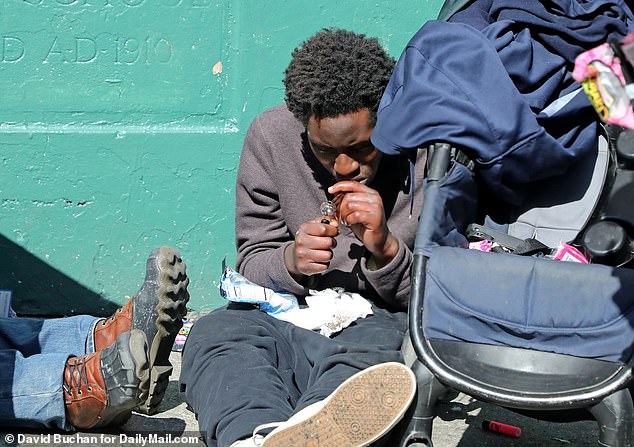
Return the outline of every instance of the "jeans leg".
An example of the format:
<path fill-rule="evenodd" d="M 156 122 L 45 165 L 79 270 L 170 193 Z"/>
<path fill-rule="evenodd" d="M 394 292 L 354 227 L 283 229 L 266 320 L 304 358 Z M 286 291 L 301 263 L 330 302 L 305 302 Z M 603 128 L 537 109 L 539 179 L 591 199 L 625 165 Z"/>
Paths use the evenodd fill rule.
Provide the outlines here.
<path fill-rule="evenodd" d="M 99 319 L 91 316 L 82 315 L 65 318 L 47 319 L 17 318 L 8 319 L 0 318 L 0 349 L 10 349 L 19 351 L 24 357 L 44 353 L 62 353 L 76 356 L 80 356 L 94 351 L 94 341 L 90 335 Z"/>
<path fill-rule="evenodd" d="M 98 319 L 88 316 L 72 317 L 46 320 L 21 318 L 11 319 L 0 319 L 0 403 L 0 425 L 7 426 L 44 427 L 55 427 L 68 430 L 73 428 L 66 422 L 64 401 L 62 389 L 64 368 L 67 358 L 71 356 L 80 356 L 92 351 L 92 330 Z"/>
<path fill-rule="evenodd" d="M 40 354 L 24 357 L 19 351 L 11 350 L 0 350 L 0 364 L 5 372 L 5 366 L 13 366 L 0 379 L 0 426 L 13 426 L 39 428 L 58 428 L 70 431 L 73 427 L 66 422 L 65 409 L 62 386 L 65 363 L 69 355 L 60 353 Z"/>

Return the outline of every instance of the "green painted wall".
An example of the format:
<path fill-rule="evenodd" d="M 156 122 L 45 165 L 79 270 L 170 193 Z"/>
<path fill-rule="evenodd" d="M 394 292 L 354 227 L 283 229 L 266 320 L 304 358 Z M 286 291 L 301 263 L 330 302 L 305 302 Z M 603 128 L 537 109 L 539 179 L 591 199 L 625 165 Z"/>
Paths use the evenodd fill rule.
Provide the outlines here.
<path fill-rule="evenodd" d="M 336 26 L 376 36 L 395 58 L 423 22 L 436 16 L 441 0 L 293 0 L 5 0 L 0 3 L 0 221 L 0 289 L 13 289 L 15 309 L 24 314 L 106 313 L 134 293 L 142 281 L 145 259 L 152 247 L 163 244 L 178 246 L 189 266 L 191 307 L 199 311 L 222 304 L 216 290 L 222 257 L 233 263 L 234 183 L 242 141 L 248 125 L 257 113 L 283 100 L 282 75 L 293 49 L 303 40 L 323 27 Z"/>

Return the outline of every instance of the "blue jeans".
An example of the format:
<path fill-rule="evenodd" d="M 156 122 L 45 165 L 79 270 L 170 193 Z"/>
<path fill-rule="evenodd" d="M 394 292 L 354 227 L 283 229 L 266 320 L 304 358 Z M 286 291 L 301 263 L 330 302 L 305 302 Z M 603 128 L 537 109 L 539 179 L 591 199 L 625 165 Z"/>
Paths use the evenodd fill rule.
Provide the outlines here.
<path fill-rule="evenodd" d="M 0 426 L 14 426 L 40 428 L 58 428 L 70 431 L 74 428 L 66 421 L 63 391 L 63 376 L 66 360 L 70 357 L 94 352 L 93 330 L 99 319 L 91 316 L 74 316 L 74 317 L 44 320 L 25 318 L 0 319 Z"/>

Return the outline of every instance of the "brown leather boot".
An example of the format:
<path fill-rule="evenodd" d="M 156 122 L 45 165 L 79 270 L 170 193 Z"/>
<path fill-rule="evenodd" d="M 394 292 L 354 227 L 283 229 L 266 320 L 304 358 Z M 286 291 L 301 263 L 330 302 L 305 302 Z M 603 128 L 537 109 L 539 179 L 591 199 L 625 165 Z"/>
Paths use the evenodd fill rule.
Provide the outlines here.
<path fill-rule="evenodd" d="M 148 378 L 149 382 L 149 393 L 145 402 L 140 406 L 139 411 L 149 414 L 155 413 L 158 405 L 163 399 L 172 369 L 169 357 L 175 338 L 182 325 L 187 311 L 186 306 L 189 296 L 187 289 L 189 279 L 186 274 L 186 266 L 177 249 L 169 247 L 160 247 L 153 250 L 147 261 L 146 276 L 141 289 L 121 308 L 110 317 L 97 324 L 94 332 L 95 350 L 99 351 L 110 345 L 121 334 L 134 329 L 140 329 L 145 333 L 149 346 L 150 373 Z"/>
<path fill-rule="evenodd" d="M 67 360 L 63 380 L 64 397 L 67 421 L 77 429 L 86 429 L 123 424 L 130 416 L 132 411 L 147 397 L 147 378 L 149 370 L 148 359 L 148 350 L 145 334 L 139 329 L 124 333 L 112 344 L 104 350 L 79 357 L 72 357 Z M 142 388 L 142 382 L 146 384 L 146 388 Z"/>

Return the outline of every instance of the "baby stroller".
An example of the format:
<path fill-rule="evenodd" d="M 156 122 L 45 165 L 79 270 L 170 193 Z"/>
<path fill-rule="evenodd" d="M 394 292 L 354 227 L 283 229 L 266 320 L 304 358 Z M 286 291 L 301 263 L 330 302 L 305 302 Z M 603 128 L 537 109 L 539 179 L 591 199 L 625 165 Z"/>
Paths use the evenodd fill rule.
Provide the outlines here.
<path fill-rule="evenodd" d="M 634 363 L 634 270 L 627 268 L 632 262 L 634 178 L 632 167 L 632 133 L 600 132 L 601 127 L 587 124 L 591 138 L 578 138 L 566 148 L 562 134 L 553 139 L 533 128 L 533 139 L 523 139 L 515 128 L 488 127 L 495 140 L 486 133 L 471 139 L 468 115 L 450 123 L 452 110 L 471 107 L 469 84 L 479 85 L 476 79 L 461 88 L 459 79 L 438 68 L 433 74 L 436 87 L 447 90 L 445 97 L 420 86 L 432 83 L 420 81 L 420 74 L 445 63 L 441 56 L 434 57 L 442 26 L 435 24 L 420 32 L 401 57 L 381 104 L 373 141 L 382 152 L 399 152 L 425 145 L 428 151 L 427 185 L 414 253 L 409 318 L 410 339 L 417 358 L 413 368 L 418 378 L 418 396 L 399 446 L 432 446 L 431 433 L 436 403 L 449 389 L 538 418 L 570 421 L 594 416 L 599 424 L 601 446 L 633 447 L 634 409 L 629 389 Z M 556 261 L 546 257 L 562 241 L 582 247 L 592 256 L 593 264 Z M 527 110 L 505 110 L 504 97 L 513 102 L 515 91 L 501 80 L 494 91 L 506 120 L 520 127 L 533 125 L 523 121 Z M 574 104 L 581 99 L 570 88 L 568 98 L 538 124 L 548 128 L 548 117 L 570 113 L 582 120 L 588 118 Z M 444 49 L 463 48 L 481 38 L 471 30 L 454 26 Z M 467 48 L 464 56 L 482 59 L 482 77 L 497 75 L 487 64 L 489 53 L 479 53 L 481 44 Z M 502 246 L 497 254 L 468 249 L 469 240 L 486 239 Z M 496 147 L 518 147 L 522 150 L 486 153 Z M 531 149 L 550 148 L 546 157 Z M 443 116 L 444 121 L 431 122 L 430 116 Z M 500 142 L 521 141 L 519 145 L 496 144 Z M 474 2 L 481 8 L 494 2 Z M 441 75 L 451 79 L 443 85 Z"/>
<path fill-rule="evenodd" d="M 419 393 L 415 411 L 401 446 L 432 446 L 431 431 L 435 405 L 448 389 L 461 391 L 480 400 L 500 405 L 539 418 L 551 419 L 555 412 L 567 412 L 560 420 L 586 419 L 585 409 L 598 421 L 600 429 L 599 446 L 631 447 L 634 418 L 631 395 L 627 387 L 632 378 L 634 331 L 634 271 L 630 269 L 562 262 L 539 257 L 500 253 L 487 253 L 465 249 L 468 224 L 477 221 L 477 189 L 473 172 L 456 158 L 456 151 L 446 144 L 435 144 L 431 149 L 425 204 L 414 255 L 412 294 L 410 300 L 410 339 L 420 361 L 413 365 L 419 381 Z M 610 222 L 614 216 L 603 213 L 600 222 Z M 631 171 L 624 175 L 631 178 Z"/>

